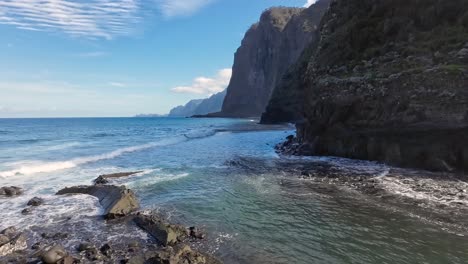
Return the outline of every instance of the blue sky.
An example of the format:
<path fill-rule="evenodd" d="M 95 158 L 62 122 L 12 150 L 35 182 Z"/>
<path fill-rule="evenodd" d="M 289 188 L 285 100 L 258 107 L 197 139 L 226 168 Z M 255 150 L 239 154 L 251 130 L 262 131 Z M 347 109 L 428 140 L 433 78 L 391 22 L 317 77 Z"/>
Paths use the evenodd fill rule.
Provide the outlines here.
<path fill-rule="evenodd" d="M 0 0 L 0 117 L 49 117 L 130 116 L 140 113 L 166 113 L 173 107 L 194 98 L 203 98 L 225 88 L 228 84 L 234 53 L 240 44 L 246 30 L 257 21 L 262 11 L 270 6 L 304 6 L 307 0 Z"/>

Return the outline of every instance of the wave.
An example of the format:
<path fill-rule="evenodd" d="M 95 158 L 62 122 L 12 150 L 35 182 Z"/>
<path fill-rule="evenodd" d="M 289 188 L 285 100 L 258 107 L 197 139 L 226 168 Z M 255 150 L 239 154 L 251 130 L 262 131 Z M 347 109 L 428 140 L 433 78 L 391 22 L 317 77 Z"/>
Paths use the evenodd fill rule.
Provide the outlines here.
<path fill-rule="evenodd" d="M 205 132 L 195 132 L 176 137 L 169 138 L 156 142 L 140 145 L 123 148 L 115 150 L 114 151 L 98 155 L 75 158 L 70 160 L 64 161 L 49 162 L 39 161 L 26 161 L 15 164 L 19 167 L 10 170 L 0 171 L 0 177 L 6 178 L 7 177 L 11 177 L 17 175 L 29 175 L 39 173 L 46 173 L 61 170 L 70 169 L 85 164 L 104 160 L 113 159 L 125 154 L 144 150 L 156 147 L 178 144 L 188 140 L 212 136 L 217 133 L 215 131 Z"/>
<path fill-rule="evenodd" d="M 198 131 L 194 131 L 187 133 L 184 134 L 184 136 L 188 139 L 195 139 L 209 137 L 214 135 L 219 131 L 215 130 L 200 130 Z"/>

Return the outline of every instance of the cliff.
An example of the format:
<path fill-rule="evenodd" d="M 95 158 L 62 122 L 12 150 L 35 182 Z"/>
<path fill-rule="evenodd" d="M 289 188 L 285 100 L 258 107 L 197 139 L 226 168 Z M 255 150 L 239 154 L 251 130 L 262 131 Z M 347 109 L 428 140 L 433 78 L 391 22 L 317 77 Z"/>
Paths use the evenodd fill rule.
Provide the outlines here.
<path fill-rule="evenodd" d="M 301 76 L 304 98 L 302 109 L 306 120 L 298 126 L 299 154 L 330 155 L 381 161 L 398 166 L 422 168 L 439 171 L 464 171 L 468 169 L 468 40 L 468 0 L 441 1 L 437 0 L 334 0 L 321 25 L 321 39 L 318 46 L 312 54 L 305 54 L 302 60 L 308 62 L 303 73 L 292 73 Z"/>
<path fill-rule="evenodd" d="M 302 111 L 303 101 L 303 90 L 305 75 L 310 58 L 314 55 L 320 39 L 319 28 L 323 16 L 328 9 L 331 0 L 321 0 L 304 11 L 297 20 L 304 21 L 312 28 L 312 37 L 300 56 L 296 62 L 290 66 L 286 72 L 274 88 L 269 101 L 261 117 L 261 122 L 266 124 L 292 122 L 303 119 Z M 290 29 L 285 31 L 288 39 L 294 38 L 294 34 L 290 33 Z M 291 23 L 291 27 L 297 27 L 297 23 Z"/>
<path fill-rule="evenodd" d="M 216 116 L 239 117 L 247 117 L 260 116 L 265 109 L 273 89 L 277 85 L 288 68 L 295 63 L 304 49 L 314 38 L 318 19 L 309 15 L 309 9 L 278 7 L 269 9 L 262 14 L 259 22 L 253 25 L 248 31 L 235 55 L 233 73 L 222 108 L 222 112 Z"/>
<path fill-rule="evenodd" d="M 171 110 L 168 116 L 171 117 L 190 117 L 196 115 L 205 115 L 209 113 L 218 112 L 220 111 L 226 94 L 226 90 L 224 90 L 205 99 L 193 100 L 189 101 L 186 105 L 177 107 Z"/>

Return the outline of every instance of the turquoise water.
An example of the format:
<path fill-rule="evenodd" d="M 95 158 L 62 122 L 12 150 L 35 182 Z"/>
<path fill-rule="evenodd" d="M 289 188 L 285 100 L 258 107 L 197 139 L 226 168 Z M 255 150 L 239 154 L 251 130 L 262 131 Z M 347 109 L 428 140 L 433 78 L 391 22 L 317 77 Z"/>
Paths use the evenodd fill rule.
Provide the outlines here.
<path fill-rule="evenodd" d="M 203 227 L 208 233 L 207 242 L 198 246 L 229 263 L 468 263 L 468 238 L 444 231 L 438 227 L 411 217 L 379 207 L 355 194 L 343 192 L 333 193 L 322 192 L 313 185 L 278 170 L 265 168 L 282 159 L 275 154 L 273 146 L 293 132 L 291 128 L 261 127 L 251 120 L 208 119 L 132 118 L 90 119 L 0 119 L 0 185 L 19 185 L 27 191 L 24 197 L 0 200 L 0 228 L 15 225 L 24 229 L 33 229 L 34 224 L 55 225 L 68 215 L 92 216 L 101 214 L 96 200 L 85 196 L 74 198 L 59 198 L 52 195 L 62 187 L 80 184 L 89 184 L 98 174 L 140 170 L 144 173 L 116 182 L 126 185 L 137 193 L 144 209 L 158 210 L 175 221 Z M 27 200 L 36 195 L 46 198 L 46 206 L 33 216 L 23 216 L 19 213 Z M 381 165 L 368 163 L 379 174 Z"/>

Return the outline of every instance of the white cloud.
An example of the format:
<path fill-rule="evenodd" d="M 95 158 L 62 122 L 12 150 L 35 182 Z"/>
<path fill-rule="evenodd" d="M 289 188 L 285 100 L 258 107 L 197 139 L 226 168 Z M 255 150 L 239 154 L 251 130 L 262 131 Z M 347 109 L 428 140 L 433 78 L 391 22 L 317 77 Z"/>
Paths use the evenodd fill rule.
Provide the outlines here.
<path fill-rule="evenodd" d="M 317 2 L 317 0 L 307 0 L 307 3 L 303 6 L 305 7 L 309 7 L 313 4 Z"/>
<path fill-rule="evenodd" d="M 226 88 L 229 83 L 232 73 L 232 69 L 223 69 L 218 72 L 216 76 L 212 78 L 203 77 L 199 77 L 195 78 L 190 86 L 180 86 L 170 89 L 174 92 L 179 93 L 202 94 L 208 95 L 220 92 Z"/>
<path fill-rule="evenodd" d="M 84 1 L 62 0 L 0 0 L 0 24 L 5 24 L 14 26 L 20 29 L 38 31 L 61 31 L 74 36 L 110 39 L 115 36 L 129 34 L 131 30 L 130 26 L 140 20 L 137 12 L 140 8 L 139 0 L 88 0 Z"/>
<path fill-rule="evenodd" d="M 96 51 L 94 52 L 87 52 L 75 54 L 77 55 L 75 56 L 87 58 L 94 57 L 99 57 L 106 56 L 107 54 L 106 52 Z"/>
<path fill-rule="evenodd" d="M 126 87 L 126 84 L 118 82 L 110 82 L 108 83 L 110 86 L 117 87 Z"/>
<path fill-rule="evenodd" d="M 158 4 L 160 10 L 164 16 L 170 18 L 170 17 L 183 16 L 191 15 L 210 3 L 214 0 L 156 0 Z"/>

